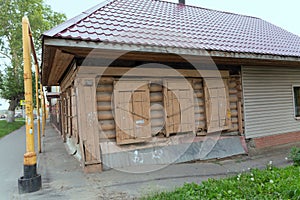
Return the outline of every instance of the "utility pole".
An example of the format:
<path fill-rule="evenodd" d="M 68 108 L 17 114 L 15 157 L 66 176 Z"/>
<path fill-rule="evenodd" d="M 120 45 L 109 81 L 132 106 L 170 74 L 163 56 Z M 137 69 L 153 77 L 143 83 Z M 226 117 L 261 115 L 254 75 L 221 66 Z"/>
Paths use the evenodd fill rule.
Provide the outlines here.
<path fill-rule="evenodd" d="M 18 179 L 18 183 L 19 193 L 25 193 L 34 192 L 40 190 L 42 185 L 41 180 L 41 175 L 37 174 L 36 166 L 37 162 L 35 149 L 34 146 L 34 127 L 33 108 L 32 85 L 32 76 L 31 65 L 30 52 L 31 48 L 30 37 L 31 32 L 30 29 L 29 21 L 27 17 L 23 17 L 22 22 L 23 44 L 24 73 L 25 100 L 26 114 L 26 152 L 24 155 L 24 175 Z"/>

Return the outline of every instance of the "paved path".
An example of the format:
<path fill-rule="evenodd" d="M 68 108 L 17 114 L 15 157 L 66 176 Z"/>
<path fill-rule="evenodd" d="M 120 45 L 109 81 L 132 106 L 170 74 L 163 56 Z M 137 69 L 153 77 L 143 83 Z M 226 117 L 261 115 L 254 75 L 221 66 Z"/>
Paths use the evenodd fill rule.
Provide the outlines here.
<path fill-rule="evenodd" d="M 17 192 L 17 181 L 20 176 L 22 176 L 23 162 L 23 156 L 25 152 L 25 125 L 23 127 L 16 131 L 0 139 L 0 157 L 1 161 L 0 170 L 0 179 L 1 177 L 0 186 L 0 199 L 12 199 L 13 195 Z"/>
<path fill-rule="evenodd" d="M 1 159 L 6 159 L 6 166 L 1 166 L 1 180 L 4 177 L 5 181 L 1 186 L 1 195 L 0 199 L 27 199 L 31 200 L 46 199 L 60 200 L 67 199 L 133 199 L 156 191 L 171 190 L 175 187 L 183 185 L 186 182 L 194 182 L 198 183 L 209 178 L 217 178 L 224 177 L 246 171 L 250 168 L 264 168 L 271 160 L 275 166 L 284 166 L 292 164 L 284 158 L 286 158 L 290 147 L 286 147 L 266 152 L 264 154 L 252 157 L 246 156 L 241 156 L 231 159 L 208 162 L 190 163 L 171 165 L 152 172 L 137 174 L 128 173 L 123 171 L 115 170 L 110 170 L 94 174 L 84 174 L 78 161 L 72 156 L 68 154 L 63 143 L 60 135 L 48 124 L 46 128 L 46 136 L 43 140 L 42 148 L 45 152 L 39 155 L 38 171 L 42 176 L 42 189 L 34 193 L 18 195 L 17 190 L 17 178 L 21 176 L 22 172 L 22 160 L 25 146 L 11 145 L 13 143 L 23 143 L 24 137 L 19 134 L 23 130 L 20 130 L 0 140 Z M 9 150 L 14 151 L 13 158 L 8 158 Z M 151 166 L 150 169 L 158 166 Z"/>

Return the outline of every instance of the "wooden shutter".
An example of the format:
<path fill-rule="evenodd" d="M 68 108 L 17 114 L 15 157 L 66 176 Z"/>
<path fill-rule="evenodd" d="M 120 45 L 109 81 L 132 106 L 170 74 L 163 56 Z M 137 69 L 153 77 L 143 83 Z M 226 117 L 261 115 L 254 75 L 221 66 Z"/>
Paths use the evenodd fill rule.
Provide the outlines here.
<path fill-rule="evenodd" d="M 228 81 L 227 79 L 217 78 L 205 78 L 204 86 L 205 92 L 206 117 L 207 121 L 207 133 L 210 133 L 225 130 L 230 128 L 231 122 L 230 106 L 229 102 Z"/>
<path fill-rule="evenodd" d="M 165 123 L 166 134 L 167 138 L 171 133 L 186 132 L 195 132 L 194 108 L 193 90 L 190 84 L 184 79 L 176 79 L 171 80 L 164 80 L 164 106 L 166 110 L 165 120 L 166 124 Z"/>
<path fill-rule="evenodd" d="M 114 83 L 114 104 L 115 112 L 116 132 L 117 144 L 123 144 L 138 143 L 147 141 L 151 136 L 150 113 L 150 102 L 149 85 L 147 81 L 119 81 Z"/>

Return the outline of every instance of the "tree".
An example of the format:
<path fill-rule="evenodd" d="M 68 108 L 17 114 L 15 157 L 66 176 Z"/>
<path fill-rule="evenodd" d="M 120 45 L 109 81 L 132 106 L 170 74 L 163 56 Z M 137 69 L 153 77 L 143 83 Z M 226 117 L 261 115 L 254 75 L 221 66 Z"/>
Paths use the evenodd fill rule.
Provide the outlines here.
<path fill-rule="evenodd" d="M 20 100 L 24 98 L 23 64 L 22 39 L 22 17 L 27 15 L 31 24 L 32 35 L 35 39 L 34 43 L 37 53 L 40 54 L 41 50 L 41 43 L 39 39 L 43 32 L 63 22 L 67 17 L 63 14 L 52 11 L 50 6 L 45 4 L 43 0 L 0 0 L 0 8 L 1 6 L 0 18 L 0 65 L 2 57 L 2 62 L 6 69 L 2 72 L 0 70 L 0 97 L 1 97 L 9 101 L 9 107 L 8 109 L 12 116 L 14 116 L 15 109 L 19 104 Z"/>

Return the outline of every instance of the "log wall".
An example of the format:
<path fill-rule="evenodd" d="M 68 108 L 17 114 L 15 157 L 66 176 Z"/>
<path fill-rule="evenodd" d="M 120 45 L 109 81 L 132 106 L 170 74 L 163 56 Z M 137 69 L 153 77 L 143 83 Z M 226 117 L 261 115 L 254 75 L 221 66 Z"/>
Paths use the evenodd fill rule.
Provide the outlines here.
<path fill-rule="evenodd" d="M 97 91 L 97 107 L 99 126 L 100 139 L 115 139 L 116 137 L 114 116 L 113 109 L 113 87 L 114 81 L 118 80 L 117 78 L 109 77 L 102 77 L 99 81 L 96 91 Z M 160 133 L 164 133 L 164 115 L 165 115 L 163 103 L 163 79 L 159 80 L 151 81 L 150 86 L 150 103 L 151 129 L 152 137 Z M 243 133 L 243 123 L 242 102 L 242 91 L 240 74 L 228 77 L 230 104 L 232 127 L 226 132 Z M 205 106 L 204 97 L 203 78 L 191 78 L 187 80 L 191 83 L 194 90 L 195 125 L 198 132 L 205 132 L 206 127 Z"/>

